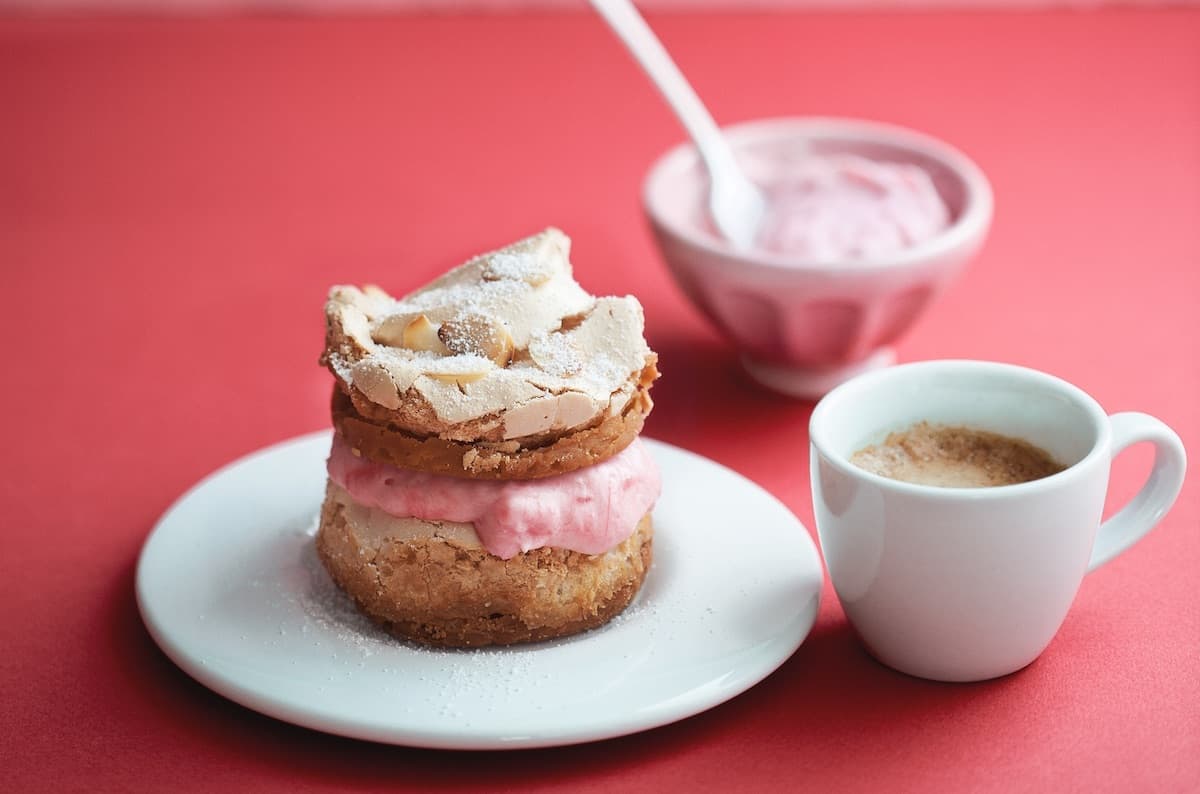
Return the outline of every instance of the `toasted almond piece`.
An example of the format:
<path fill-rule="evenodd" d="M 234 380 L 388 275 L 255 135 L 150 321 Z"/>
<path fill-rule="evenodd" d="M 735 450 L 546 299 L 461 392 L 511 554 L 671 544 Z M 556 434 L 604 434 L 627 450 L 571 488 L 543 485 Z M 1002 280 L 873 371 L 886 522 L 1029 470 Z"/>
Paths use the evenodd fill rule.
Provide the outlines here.
<path fill-rule="evenodd" d="M 579 327 L 587 318 L 593 309 L 588 309 L 587 311 L 565 317 L 560 322 L 559 331 L 565 333 L 573 330 Z"/>
<path fill-rule="evenodd" d="M 423 374 L 431 378 L 442 382 L 462 385 L 480 380 L 488 374 L 495 366 L 493 362 L 476 354 L 459 354 L 424 362 Z"/>
<path fill-rule="evenodd" d="M 461 316 L 444 322 L 436 334 L 440 340 L 451 353 L 457 355 L 479 355 L 502 367 L 507 366 L 513 355 L 514 347 L 512 336 L 504 324 L 494 319 L 483 315 L 474 314 Z"/>
<path fill-rule="evenodd" d="M 400 347 L 416 351 L 434 352 L 440 355 L 447 355 L 451 352 L 443 345 L 438 337 L 437 328 L 423 313 L 414 318 L 398 315 L 386 318 L 376 327 L 373 337 L 377 342 L 393 347 Z"/>
<path fill-rule="evenodd" d="M 511 335 L 506 328 L 502 328 L 503 332 L 501 343 L 490 358 L 498 367 L 506 367 L 511 360 L 515 350 L 514 342 Z"/>
<path fill-rule="evenodd" d="M 414 350 L 433 352 L 441 354 L 445 354 L 449 352 L 441 341 L 438 335 L 438 328 L 430 321 L 426 315 L 421 314 L 405 326 L 402 335 L 403 347 Z"/>
<path fill-rule="evenodd" d="M 403 331 L 409 321 L 401 316 L 394 315 L 383 319 L 375 328 L 371 336 L 377 343 L 393 347 L 403 347 Z"/>
<path fill-rule="evenodd" d="M 454 383 L 462 385 L 480 380 L 486 375 L 486 372 L 472 372 L 468 373 L 424 373 L 429 377 L 436 380 L 447 383 Z"/>
<path fill-rule="evenodd" d="M 342 331 L 346 336 L 356 347 L 360 353 L 365 353 L 374 348 L 367 318 L 363 312 L 353 305 L 341 303 L 330 303 L 330 311 L 334 319 L 333 322 L 340 323 Z"/>

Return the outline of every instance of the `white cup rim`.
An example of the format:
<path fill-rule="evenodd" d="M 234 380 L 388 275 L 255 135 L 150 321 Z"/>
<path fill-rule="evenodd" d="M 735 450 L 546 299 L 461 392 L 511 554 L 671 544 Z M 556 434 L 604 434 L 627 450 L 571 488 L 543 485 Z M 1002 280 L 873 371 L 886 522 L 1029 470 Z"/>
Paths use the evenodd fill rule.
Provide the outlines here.
<path fill-rule="evenodd" d="M 826 394 L 814 408 L 809 424 L 810 442 L 820 455 L 844 474 L 870 482 L 879 487 L 910 495 L 932 497 L 949 501 L 971 501 L 1003 498 L 1056 488 L 1085 475 L 1092 462 L 1106 454 L 1111 440 L 1111 424 L 1103 408 L 1082 389 L 1060 378 L 1038 370 L 1008 363 L 961 359 L 943 359 L 908 363 L 866 373 L 844 382 Z M 974 487 L 949 487 L 920 484 L 891 479 L 855 466 L 846 455 L 834 449 L 826 433 L 827 416 L 837 408 L 839 402 L 893 379 L 955 372 L 970 373 L 995 373 L 1048 387 L 1063 395 L 1087 415 L 1093 429 L 1093 442 L 1087 453 L 1062 471 L 1044 478 L 1016 484 Z"/>

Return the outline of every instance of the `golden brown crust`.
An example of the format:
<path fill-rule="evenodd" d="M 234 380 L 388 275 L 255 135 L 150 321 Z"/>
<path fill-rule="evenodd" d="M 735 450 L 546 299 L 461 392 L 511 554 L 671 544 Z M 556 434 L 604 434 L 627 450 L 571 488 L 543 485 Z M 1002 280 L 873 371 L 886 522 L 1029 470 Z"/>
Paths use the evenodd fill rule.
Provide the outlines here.
<path fill-rule="evenodd" d="M 532 642 L 567 636 L 603 625 L 625 609 L 639 590 L 652 558 L 652 528 L 649 514 L 627 540 L 605 555 L 588 555 L 557 548 L 536 549 L 505 561 L 480 549 L 466 548 L 440 537 L 400 540 L 386 539 L 376 547 L 359 536 L 339 501 L 326 497 L 316 542 L 319 555 L 335 582 L 354 599 L 360 610 L 398 637 L 440 647 L 474 647 Z"/>
<path fill-rule="evenodd" d="M 533 479 L 563 474 L 602 462 L 625 449 L 639 434 L 653 405 L 648 392 L 649 383 L 657 374 L 656 369 L 643 386 L 639 386 L 620 415 L 599 417 L 589 425 L 565 434 L 546 435 L 510 441 L 469 443 L 435 436 L 417 436 L 389 422 L 387 411 L 380 409 L 365 415 L 359 410 L 359 405 L 335 385 L 332 401 L 332 417 L 336 430 L 356 452 L 372 460 L 404 468 L 442 475 L 478 479 Z"/>

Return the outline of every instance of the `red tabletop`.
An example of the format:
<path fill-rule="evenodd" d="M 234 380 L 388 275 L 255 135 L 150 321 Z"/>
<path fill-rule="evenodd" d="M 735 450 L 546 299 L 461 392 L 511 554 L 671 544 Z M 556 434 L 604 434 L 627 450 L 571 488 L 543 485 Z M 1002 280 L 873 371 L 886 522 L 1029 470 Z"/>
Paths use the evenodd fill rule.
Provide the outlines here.
<path fill-rule="evenodd" d="M 1029 669 L 991 683 L 941 686 L 882 668 L 859 647 L 827 582 L 818 624 L 800 650 L 766 681 L 723 706 L 665 728 L 596 744 L 540 751 L 459 754 L 373 745 L 294 727 L 239 707 L 195 683 L 158 652 L 134 606 L 133 573 L 140 546 L 161 512 L 196 479 L 241 453 L 326 425 L 330 377 L 318 368 L 324 292 L 332 282 L 375 282 L 402 292 L 470 255 L 554 223 L 572 234 L 577 275 L 591 292 L 639 295 L 663 372 L 647 434 L 713 457 L 764 485 L 812 527 L 806 425 L 812 406 L 759 391 L 740 377 L 733 352 L 682 299 L 658 260 L 638 205 L 639 182 L 652 159 L 683 135 L 612 36 L 590 15 L 425 18 L 0 21 L 0 262 L 4 276 L 4 547 L 0 555 L 3 693 L 0 714 L 0 778 L 8 791 L 345 788 L 624 791 L 776 789 L 1182 791 L 1200 788 L 1200 483 L 1191 475 L 1172 514 L 1134 549 L 1087 578 L 1057 639 Z M 995 183 L 997 218 L 985 252 L 899 346 L 901 360 L 972 356 L 1044 368 L 1082 386 L 1111 411 L 1139 409 L 1163 418 L 1200 452 L 1200 12 L 1106 11 L 1047 13 L 774 15 L 661 15 L 651 19 L 721 121 L 790 114 L 858 115 L 914 126 L 952 141 L 974 156 Z M 1116 463 L 1110 503 L 1127 499 L 1150 466 L 1147 450 L 1135 448 Z"/>

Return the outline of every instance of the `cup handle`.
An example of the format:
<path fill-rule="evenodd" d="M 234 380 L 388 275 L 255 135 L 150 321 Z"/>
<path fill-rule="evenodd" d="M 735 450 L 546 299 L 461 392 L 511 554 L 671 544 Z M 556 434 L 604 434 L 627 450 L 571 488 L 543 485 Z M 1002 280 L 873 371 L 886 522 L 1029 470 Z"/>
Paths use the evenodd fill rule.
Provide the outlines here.
<path fill-rule="evenodd" d="M 1155 446 L 1155 455 L 1152 469 L 1145 483 L 1131 501 L 1099 526 L 1088 567 L 1089 573 L 1126 550 L 1157 524 L 1172 506 L 1182 487 L 1186 466 L 1186 453 L 1178 435 L 1161 421 L 1146 414 L 1135 412 L 1125 412 L 1111 415 L 1112 441 L 1111 456 L 1115 456 L 1132 444 L 1147 441 Z"/>

